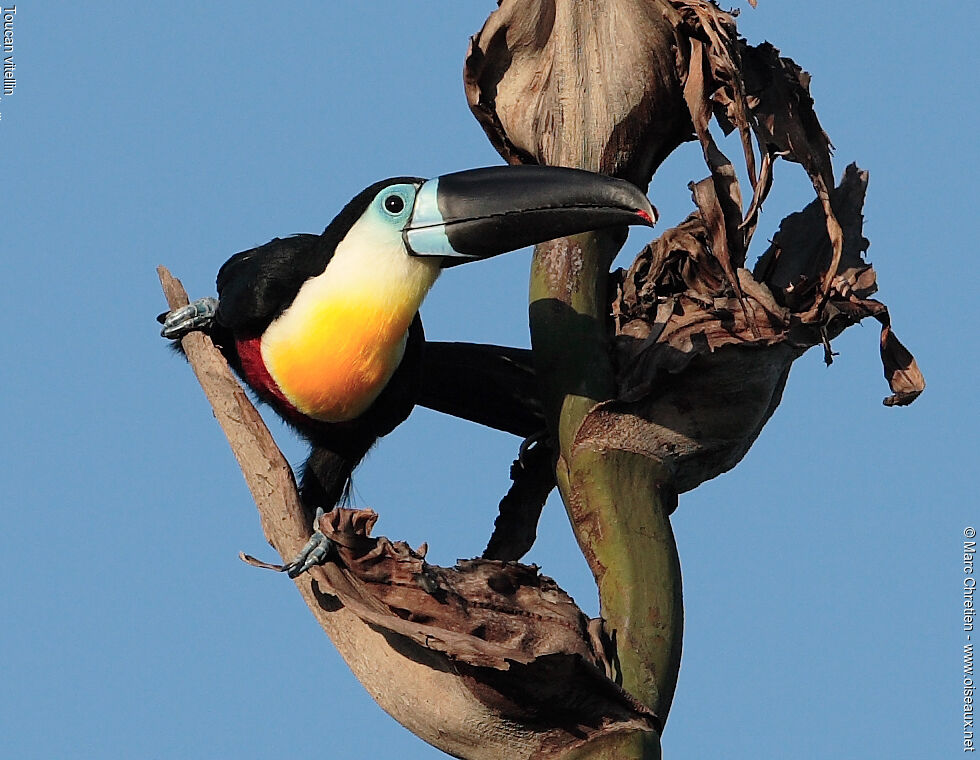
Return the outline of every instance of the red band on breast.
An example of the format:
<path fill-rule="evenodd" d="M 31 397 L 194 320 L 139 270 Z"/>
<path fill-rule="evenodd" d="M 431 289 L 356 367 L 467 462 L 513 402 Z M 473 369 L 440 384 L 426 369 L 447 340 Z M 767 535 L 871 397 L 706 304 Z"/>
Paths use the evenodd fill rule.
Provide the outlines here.
<path fill-rule="evenodd" d="M 297 415 L 302 416 L 285 396 L 269 372 L 262 358 L 261 349 L 261 337 L 236 341 L 236 349 L 240 360 L 243 373 L 248 382 L 264 400 L 277 402 L 290 412 Z"/>

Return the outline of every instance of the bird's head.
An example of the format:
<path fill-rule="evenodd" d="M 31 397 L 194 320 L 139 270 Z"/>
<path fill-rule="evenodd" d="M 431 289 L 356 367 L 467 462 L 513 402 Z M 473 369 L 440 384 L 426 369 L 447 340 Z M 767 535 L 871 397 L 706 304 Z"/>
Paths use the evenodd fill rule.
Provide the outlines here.
<path fill-rule="evenodd" d="M 483 259 L 555 238 L 613 226 L 654 224 L 657 213 L 641 190 L 623 180 L 576 169 L 536 166 L 499 166 L 462 171 L 430 179 L 399 177 L 372 185 L 351 203 L 364 211 L 356 223 L 390 243 L 398 240 L 408 256 L 438 258 L 442 267 Z M 342 227 L 355 223 L 352 218 Z"/>

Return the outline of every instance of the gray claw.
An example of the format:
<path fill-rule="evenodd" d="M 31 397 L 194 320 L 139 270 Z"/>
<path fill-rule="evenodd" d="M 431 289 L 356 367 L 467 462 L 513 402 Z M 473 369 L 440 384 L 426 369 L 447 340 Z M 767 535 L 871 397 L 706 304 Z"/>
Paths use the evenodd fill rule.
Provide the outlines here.
<path fill-rule="evenodd" d="M 206 297 L 194 301 L 187 305 L 164 314 L 159 318 L 163 325 L 160 336 L 174 340 L 178 339 L 190 332 L 196 330 L 207 330 L 213 325 L 218 305 L 218 299 L 211 297 Z"/>
<path fill-rule="evenodd" d="M 308 542 L 292 561 L 283 566 L 283 570 L 287 573 L 290 578 L 294 578 L 316 566 L 324 564 L 333 546 L 333 542 L 322 533 L 318 527 L 320 518 L 325 514 L 323 508 L 318 508 L 316 514 L 313 525 L 314 532 Z"/>

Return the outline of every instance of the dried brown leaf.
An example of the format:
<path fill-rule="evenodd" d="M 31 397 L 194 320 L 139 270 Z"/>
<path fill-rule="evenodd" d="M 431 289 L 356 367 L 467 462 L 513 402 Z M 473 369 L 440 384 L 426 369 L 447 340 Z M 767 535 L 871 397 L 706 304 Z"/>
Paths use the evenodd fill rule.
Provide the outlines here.
<path fill-rule="evenodd" d="M 742 68 L 740 74 L 745 83 L 745 90 L 750 104 L 754 130 L 764 151 L 801 164 L 811 177 L 821 177 L 826 188 L 833 187 L 834 181 L 831 159 L 832 144 L 819 122 L 809 90 L 810 75 L 789 58 L 780 56 L 779 51 L 768 42 L 752 47 L 742 40 L 739 46 L 739 54 Z"/>
<path fill-rule="evenodd" d="M 862 260 L 869 243 L 862 235 L 863 221 L 862 210 L 869 176 L 852 164 L 847 167 L 840 186 L 832 192 L 831 203 L 844 221 L 842 229 L 843 243 L 837 267 L 831 271 L 835 255 L 832 245 L 823 227 L 825 219 L 821 203 L 814 201 L 802 210 L 786 217 L 780 224 L 771 244 L 759 259 L 754 269 L 755 278 L 768 284 L 778 300 L 809 321 L 816 321 L 819 317 L 817 310 L 820 301 L 819 286 L 829 272 L 833 276 L 855 279 L 872 268 Z M 874 278 L 872 274 L 870 288 L 864 286 L 865 296 L 874 292 Z"/>
<path fill-rule="evenodd" d="M 660 731 L 659 720 L 606 676 L 613 668 L 607 657 L 608 644 L 595 624 L 590 622 L 567 594 L 534 566 L 485 559 L 460 561 L 453 569 L 426 564 L 423 555 L 403 543 L 370 536 L 378 515 L 369 510 L 336 509 L 320 518 L 320 530 L 338 546 L 332 560 L 348 582 L 348 589 L 329 591 L 341 604 L 377 630 L 405 639 L 426 650 L 443 656 L 478 690 L 479 698 L 495 709 L 506 709 L 528 722 L 549 714 L 550 743 L 562 747 L 606 732 L 627 729 Z"/>
<path fill-rule="evenodd" d="M 659 458 L 673 468 L 680 493 L 732 467 L 744 455 L 779 402 L 791 363 L 809 347 L 825 344 L 849 326 L 869 316 L 882 323 L 881 356 L 892 393 L 885 405 L 909 404 L 924 389 L 924 380 L 912 356 L 892 333 L 886 306 L 868 298 L 877 288 L 874 268 L 862 258 L 869 244 L 863 235 L 863 205 L 869 176 L 852 164 L 833 193 L 783 220 L 770 248 L 760 259 L 753 273 L 738 269 L 744 310 L 723 275 L 714 250 L 719 220 L 700 211 L 644 248 L 628 270 L 621 273 L 612 309 L 616 331 L 619 400 L 598 408 L 593 415 L 620 415 L 615 445 Z M 842 223 L 838 251 L 828 235 L 824 207 L 829 203 Z M 708 193 L 714 185 L 707 179 L 699 185 Z M 824 280 L 831 283 L 825 296 L 821 290 Z"/>
<path fill-rule="evenodd" d="M 894 395 L 883 399 L 884 406 L 903 406 L 912 403 L 925 388 L 924 378 L 912 355 L 892 332 L 886 308 L 883 313 L 886 319 L 882 321 L 882 314 L 877 317 L 883 324 L 880 342 L 882 360 L 885 376 Z"/>
<path fill-rule="evenodd" d="M 780 56 L 778 50 L 768 43 L 753 47 L 743 43 L 741 49 L 744 76 L 752 105 L 752 112 L 757 138 L 764 151 L 800 163 L 809 175 L 824 215 L 827 232 L 832 248 L 832 258 L 820 283 L 820 301 L 817 308 L 822 308 L 829 297 L 830 284 L 837 271 L 843 244 L 843 233 L 833 210 L 829 196 L 834 184 L 831 156 L 832 146 L 815 113 L 809 90 L 810 75 L 799 67 L 792 59 Z"/>

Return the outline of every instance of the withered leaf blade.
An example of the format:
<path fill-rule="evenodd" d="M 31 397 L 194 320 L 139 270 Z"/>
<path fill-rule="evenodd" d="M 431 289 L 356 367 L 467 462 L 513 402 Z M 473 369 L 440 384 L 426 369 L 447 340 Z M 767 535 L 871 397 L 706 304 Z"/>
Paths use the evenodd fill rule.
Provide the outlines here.
<path fill-rule="evenodd" d="M 718 147 L 709 130 L 709 123 L 713 112 L 726 134 L 735 129 L 739 131 L 747 172 L 754 187 L 757 183 L 755 160 L 751 139 L 749 108 L 744 90 L 738 51 L 738 37 L 733 17 L 716 6 L 699 0 L 673 0 L 672 4 L 683 21 L 676 29 L 678 37 L 678 74 L 684 84 L 684 98 L 714 184 L 718 202 L 727 220 L 728 253 L 735 267 L 743 265 L 748 242 L 740 233 L 742 210 L 741 192 L 733 164 Z"/>
<path fill-rule="evenodd" d="M 362 604 L 368 599 L 372 600 L 371 621 L 408 637 L 425 646 L 435 646 L 468 664 L 506 669 L 510 662 L 530 662 L 537 656 L 559 652 L 575 653 L 595 665 L 600 664 L 588 645 L 587 620 L 574 603 L 551 579 L 539 574 L 536 567 L 492 560 L 465 560 L 452 569 L 430 565 L 406 544 L 368 535 L 377 515 L 369 510 L 335 509 L 321 518 L 320 530 L 338 545 L 339 561 L 358 594 L 338 594 L 346 606 Z"/>
<path fill-rule="evenodd" d="M 834 259 L 834 252 L 825 228 L 822 205 L 815 201 L 782 220 L 771 244 L 759 259 L 754 268 L 753 276 L 770 287 L 779 301 L 811 321 L 818 320 L 819 284 L 827 275 Z M 873 270 L 862 258 L 870 243 L 863 235 L 863 208 L 869 175 L 852 164 L 847 167 L 841 183 L 831 194 L 831 203 L 841 221 L 843 241 L 839 260 L 832 276 L 856 280 L 861 271 L 872 271 L 863 295 L 871 295 L 875 290 Z"/>
<path fill-rule="evenodd" d="M 452 568 L 432 566 L 406 544 L 369 536 L 377 517 L 373 511 L 338 508 L 320 518 L 319 529 L 338 546 L 330 561 L 343 575 L 347 583 L 330 585 L 329 595 L 370 625 L 389 636 L 402 653 L 410 653 L 412 647 L 447 658 L 447 665 L 464 675 L 477 697 L 493 709 L 507 710 L 526 719 L 550 715 L 549 743 L 562 747 L 602 733 L 627 728 L 659 732 L 659 720 L 606 676 L 613 670 L 594 621 L 589 621 L 564 591 L 535 567 L 493 560 L 464 560 Z"/>
<path fill-rule="evenodd" d="M 678 28 L 678 73 L 684 85 L 684 98 L 714 186 L 714 194 L 706 193 L 701 185 L 692 187 L 697 203 L 709 220 L 715 254 L 741 303 L 740 282 L 731 270 L 744 265 L 748 247 L 757 226 L 759 213 L 772 185 L 772 164 L 777 156 L 802 164 L 810 177 L 822 208 L 834 256 L 825 278 L 819 283 L 824 302 L 828 295 L 831 277 L 841 252 L 842 233 L 828 198 L 833 182 L 830 142 L 816 115 L 809 91 L 809 75 L 767 43 L 754 48 L 738 37 L 732 15 L 704 0 L 671 0 L 683 22 Z M 731 163 L 717 145 L 708 127 L 712 113 L 725 133 L 738 129 L 752 191 L 752 199 L 743 219 L 739 182 Z M 757 177 L 752 139 L 754 134 L 762 157 L 761 170 Z M 724 223 L 718 225 L 719 209 Z"/>
<path fill-rule="evenodd" d="M 925 388 L 925 380 L 913 356 L 894 334 L 891 329 L 887 309 L 884 309 L 882 314 L 877 317 L 883 324 L 880 341 L 882 361 L 885 375 L 893 394 L 882 401 L 885 406 L 903 406 L 912 403 Z"/>
<path fill-rule="evenodd" d="M 850 164 L 840 185 L 829 198 L 841 223 L 843 242 L 836 269 L 828 274 L 827 268 L 833 263 L 835 256 L 825 231 L 821 229 L 822 205 L 815 200 L 803 210 L 784 219 L 770 246 L 756 265 L 755 276 L 769 285 L 779 301 L 790 306 L 794 313 L 794 339 L 802 341 L 803 345 L 814 344 L 821 330 L 828 340 L 865 317 L 875 317 L 882 325 L 880 348 L 884 374 L 894 394 L 883 401 L 886 406 L 902 406 L 911 403 L 925 389 L 925 380 L 914 358 L 893 333 L 888 309 L 882 302 L 868 298 L 877 291 L 876 270 L 862 258 L 870 243 L 862 235 L 863 219 L 862 210 L 868 183 L 868 173 Z M 822 281 L 832 283 L 827 299 L 822 299 L 817 286 Z"/>
<path fill-rule="evenodd" d="M 775 153 L 788 160 L 800 163 L 811 177 L 820 176 L 827 188 L 833 187 L 834 181 L 831 160 L 832 145 L 815 112 L 809 89 L 810 75 L 790 58 L 780 56 L 779 50 L 767 42 L 753 47 L 741 39 L 739 50 L 746 93 L 750 100 L 753 125 L 760 143 L 768 152 Z"/>
<path fill-rule="evenodd" d="M 819 286 L 823 304 L 829 299 L 831 282 L 842 254 L 843 232 L 829 199 L 834 180 L 831 153 L 833 147 L 815 112 L 809 90 L 810 76 L 790 58 L 781 57 L 778 50 L 768 43 L 753 47 L 743 42 L 740 46 L 746 89 L 749 94 L 754 127 L 759 143 L 767 154 L 773 154 L 801 164 L 810 178 L 822 208 L 828 237 L 832 245 L 833 257 Z"/>

